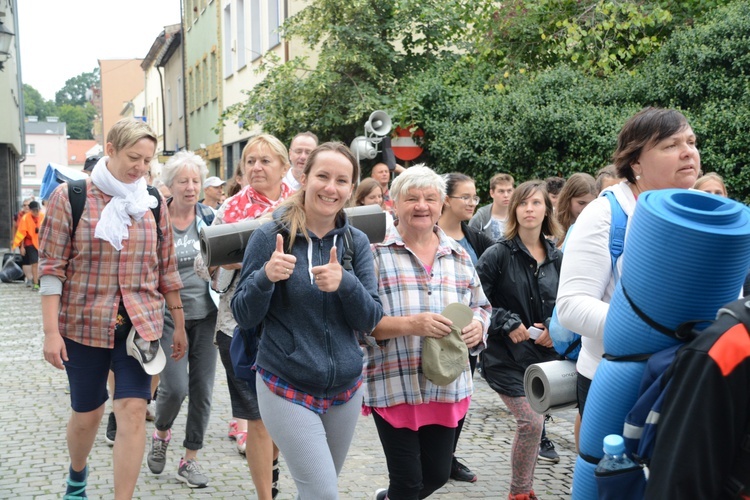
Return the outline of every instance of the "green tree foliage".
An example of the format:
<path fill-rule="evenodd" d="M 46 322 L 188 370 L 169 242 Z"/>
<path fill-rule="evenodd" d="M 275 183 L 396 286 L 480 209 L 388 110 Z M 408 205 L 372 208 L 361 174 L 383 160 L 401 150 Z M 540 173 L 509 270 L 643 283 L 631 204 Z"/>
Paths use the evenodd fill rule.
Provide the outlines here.
<path fill-rule="evenodd" d="M 92 104 L 87 102 L 82 106 L 75 106 L 68 104 L 64 104 L 58 107 L 58 115 L 60 120 L 66 123 L 67 132 L 70 139 L 93 139 L 92 128 L 93 121 L 96 115 L 96 110 Z"/>
<path fill-rule="evenodd" d="M 747 1 L 701 0 L 663 0 L 651 2 L 615 0 L 511 0 L 501 3 L 488 0 L 463 1 L 411 0 L 313 0 L 308 8 L 284 25 L 283 36 L 301 40 L 318 53 L 317 65 L 301 57 L 282 65 L 271 57 L 264 61 L 265 80 L 248 93 L 248 100 L 232 108 L 223 118 L 241 120 L 246 128 L 255 123 L 286 141 L 299 130 L 311 129 L 324 138 L 352 139 L 373 109 L 387 109 L 396 125 L 421 127 L 425 131 L 426 161 L 440 172 L 463 171 L 475 177 L 481 192 L 492 174 L 507 170 L 519 180 L 585 171 L 592 173 L 609 162 L 618 132 L 627 118 L 646 105 L 682 108 L 697 133 L 705 171 L 716 171 L 725 177 L 732 196 L 750 202 L 750 97 L 750 12 Z"/>
<path fill-rule="evenodd" d="M 45 100 L 38 91 L 28 84 L 23 84 L 24 108 L 25 116 L 36 116 L 40 119 L 44 119 L 48 116 L 56 116 L 56 106 L 54 102 L 50 100 Z"/>
<path fill-rule="evenodd" d="M 441 172 L 457 170 L 473 175 L 481 187 L 495 172 L 508 171 L 520 180 L 551 175 L 567 176 L 578 171 L 593 173 L 608 162 L 615 146 L 616 135 L 626 119 L 644 106 L 652 105 L 682 109 L 698 136 L 704 172 L 715 171 L 724 177 L 731 196 L 750 203 L 750 124 L 750 10 L 745 2 L 735 2 L 729 6 L 716 9 L 691 28 L 677 31 L 662 47 L 630 72 L 603 79 L 563 65 L 536 73 L 530 78 L 519 76 L 511 77 L 508 91 L 501 92 L 481 86 L 480 82 L 488 80 L 486 72 L 470 71 L 458 63 L 450 69 L 423 74 L 419 91 L 411 95 L 420 113 L 416 120 L 425 128 L 431 163 Z M 456 74 L 468 75 L 463 81 L 456 80 Z"/>
<path fill-rule="evenodd" d="M 81 74 L 67 80 L 63 88 L 56 93 L 55 100 L 56 105 L 61 106 L 66 104 L 76 106 L 84 106 L 89 100 L 86 95 L 90 89 L 95 86 L 99 86 L 99 68 L 97 67 L 91 72 Z"/>
<path fill-rule="evenodd" d="M 311 129 L 323 137 L 350 140 L 372 111 L 390 104 L 391 97 L 399 92 L 398 85 L 412 74 L 442 58 L 452 43 L 458 39 L 463 26 L 456 0 L 313 0 L 308 8 L 286 22 L 281 33 L 283 37 L 300 39 L 317 54 L 317 64 L 312 66 L 307 58 L 299 57 L 282 64 L 272 55 L 265 58 L 259 71 L 267 72 L 264 81 L 249 91 L 247 101 L 228 109 L 222 118 L 235 120 L 247 129 L 257 123 L 286 141 L 300 130 Z"/>

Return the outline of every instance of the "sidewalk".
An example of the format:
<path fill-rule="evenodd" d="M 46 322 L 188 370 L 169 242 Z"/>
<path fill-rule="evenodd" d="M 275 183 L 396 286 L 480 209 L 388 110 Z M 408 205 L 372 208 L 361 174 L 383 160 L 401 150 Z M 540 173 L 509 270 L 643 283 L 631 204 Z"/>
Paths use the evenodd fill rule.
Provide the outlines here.
<path fill-rule="evenodd" d="M 0 392 L 2 396 L 0 442 L 3 452 L 0 456 L 0 498 L 25 498 L 58 499 L 62 497 L 69 462 L 65 440 L 65 427 L 69 414 L 69 397 L 65 392 L 67 381 L 65 374 L 44 362 L 42 354 L 42 326 L 39 294 L 18 283 L 0 285 Z M 223 367 L 219 361 L 214 392 L 213 409 L 204 449 L 199 453 L 199 460 L 211 481 L 206 489 L 192 490 L 174 478 L 179 460 L 185 425 L 185 405 L 175 424 L 165 472 L 159 476 L 151 475 L 144 461 L 134 498 L 219 498 L 254 499 L 255 495 L 245 459 L 235 451 L 234 443 L 226 437 L 230 408 Z M 509 459 L 514 429 L 513 420 L 500 399 L 477 374 L 475 379 L 476 389 L 469 414 L 459 442 L 457 454 L 479 477 L 474 484 L 451 481 L 430 498 L 450 500 L 507 498 L 510 475 Z M 387 486 L 387 469 L 372 418 L 361 417 L 339 484 L 340 498 L 366 500 L 376 488 Z M 561 457 L 560 464 L 538 463 L 535 478 L 535 491 L 540 500 L 568 498 L 575 459 L 573 436 L 574 409 L 555 415 L 554 421 L 547 424 L 547 431 Z M 113 498 L 112 449 L 103 441 L 109 402 L 90 460 L 91 471 L 87 493 L 90 498 Z M 282 459 L 280 500 L 295 499 L 296 490 Z M 153 424 L 147 423 L 148 434 L 153 433 Z"/>

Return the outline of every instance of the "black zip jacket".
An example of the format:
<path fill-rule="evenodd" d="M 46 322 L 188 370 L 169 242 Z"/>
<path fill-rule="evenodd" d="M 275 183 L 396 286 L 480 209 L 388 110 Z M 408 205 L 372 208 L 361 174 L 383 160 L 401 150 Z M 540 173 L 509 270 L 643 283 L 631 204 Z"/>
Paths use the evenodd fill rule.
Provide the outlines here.
<path fill-rule="evenodd" d="M 562 254 L 549 240 L 543 239 L 547 256 L 544 262 L 538 265 L 518 236 L 512 240 L 503 240 L 489 248 L 478 261 L 477 271 L 485 293 L 493 308 L 486 349 L 482 353 L 483 375 L 491 387 L 498 392 L 513 397 L 524 397 L 523 380 L 525 370 L 530 364 L 560 359 L 555 350 L 537 345 L 531 339 L 517 344 L 513 343 L 507 335 L 522 324 L 528 327 L 536 323 L 548 325 L 555 305 Z"/>

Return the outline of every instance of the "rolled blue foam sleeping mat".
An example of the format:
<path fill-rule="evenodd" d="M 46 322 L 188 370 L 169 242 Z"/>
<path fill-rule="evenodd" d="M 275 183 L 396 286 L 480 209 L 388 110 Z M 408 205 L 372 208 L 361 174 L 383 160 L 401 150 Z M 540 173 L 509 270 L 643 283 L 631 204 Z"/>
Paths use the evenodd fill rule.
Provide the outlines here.
<path fill-rule="evenodd" d="M 647 191 L 640 195 L 629 228 L 623 257 L 622 284 L 634 303 L 659 324 L 671 329 L 688 320 L 712 320 L 721 306 L 738 298 L 745 277 L 750 266 L 750 209 L 734 200 L 698 191 L 675 189 Z M 635 345 L 633 352 L 641 352 Z"/>
<path fill-rule="evenodd" d="M 579 456 L 576 460 L 572 486 L 572 500 L 597 500 L 598 496 L 597 484 L 595 477 L 596 464 L 590 464 Z"/>
<path fill-rule="evenodd" d="M 675 338 L 662 334 L 648 326 L 633 310 L 623 294 L 622 284 L 618 282 L 612 297 L 605 325 L 603 341 L 605 353 L 615 356 L 621 356 L 635 354 L 653 353 L 681 342 Z"/>
<path fill-rule="evenodd" d="M 636 362 L 609 361 L 605 359 L 600 362 L 590 388 L 585 407 L 580 434 L 579 450 L 584 454 L 598 458 L 603 457 L 603 438 L 609 434 L 617 434 L 622 435 L 624 420 L 637 399 L 641 379 L 646 366 L 646 361 Z"/>

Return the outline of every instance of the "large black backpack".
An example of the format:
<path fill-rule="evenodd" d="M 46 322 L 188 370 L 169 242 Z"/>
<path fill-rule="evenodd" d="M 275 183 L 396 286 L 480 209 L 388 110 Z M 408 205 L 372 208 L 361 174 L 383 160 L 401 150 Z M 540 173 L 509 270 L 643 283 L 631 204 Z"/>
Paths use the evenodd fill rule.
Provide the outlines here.
<path fill-rule="evenodd" d="M 715 320 L 705 329 L 699 332 L 692 329 L 695 322 L 686 323 L 678 328 L 679 334 L 670 333 L 687 341 L 649 355 L 637 355 L 625 357 L 630 360 L 648 359 L 647 365 L 640 387 L 638 399 L 629 412 L 624 424 L 623 435 L 628 453 L 639 466 L 614 472 L 597 473 L 597 484 L 600 499 L 611 500 L 632 500 L 644 498 L 647 480 L 643 469 L 649 467 L 653 454 L 662 413 L 662 407 L 668 392 L 673 382 L 672 373 L 675 366 L 675 360 L 681 350 L 690 347 L 692 341 L 699 341 L 702 335 L 720 334 L 739 324 L 743 324 L 746 330 L 750 335 L 750 300 L 744 297 L 721 308 Z M 731 476 L 724 486 L 725 498 L 741 498 L 742 492 L 750 490 L 750 477 Z M 736 443 L 741 450 L 738 460 L 745 465 L 739 468 L 750 470 L 750 423 L 749 421 L 742 442 Z M 671 332 L 659 330 L 666 335 Z"/>

